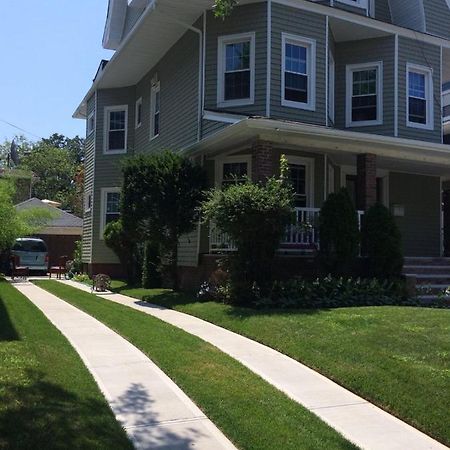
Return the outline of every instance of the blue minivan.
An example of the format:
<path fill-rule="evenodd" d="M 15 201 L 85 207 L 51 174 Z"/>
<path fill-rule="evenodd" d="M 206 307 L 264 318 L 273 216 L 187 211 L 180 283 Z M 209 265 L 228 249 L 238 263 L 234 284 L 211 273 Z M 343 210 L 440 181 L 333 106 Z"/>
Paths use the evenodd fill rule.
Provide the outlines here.
<path fill-rule="evenodd" d="M 18 238 L 15 242 L 12 248 L 11 253 L 19 258 L 19 265 L 29 267 L 30 271 L 48 272 L 48 251 L 47 246 L 42 239 L 34 238 Z"/>

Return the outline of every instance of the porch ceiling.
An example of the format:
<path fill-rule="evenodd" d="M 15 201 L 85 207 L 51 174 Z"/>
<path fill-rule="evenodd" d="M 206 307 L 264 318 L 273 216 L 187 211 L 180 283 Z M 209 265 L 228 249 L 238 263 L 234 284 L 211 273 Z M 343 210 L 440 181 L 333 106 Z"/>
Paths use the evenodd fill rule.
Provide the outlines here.
<path fill-rule="evenodd" d="M 367 39 L 383 37 L 392 35 L 392 33 L 378 29 L 347 21 L 338 18 L 330 17 L 329 20 L 330 27 L 336 42 L 355 41 Z"/>
<path fill-rule="evenodd" d="M 378 166 L 391 170 L 396 170 L 450 177 L 450 145 L 437 144 L 425 142 L 336 129 L 299 123 L 259 118 L 250 118 L 238 122 L 190 147 L 185 150 L 188 155 L 205 155 L 212 156 L 229 153 L 248 147 L 254 141 L 259 139 L 271 142 L 278 147 L 289 149 L 298 149 L 320 153 L 328 154 L 340 164 L 355 164 L 355 155 L 365 153 L 372 153 L 378 156 Z"/>

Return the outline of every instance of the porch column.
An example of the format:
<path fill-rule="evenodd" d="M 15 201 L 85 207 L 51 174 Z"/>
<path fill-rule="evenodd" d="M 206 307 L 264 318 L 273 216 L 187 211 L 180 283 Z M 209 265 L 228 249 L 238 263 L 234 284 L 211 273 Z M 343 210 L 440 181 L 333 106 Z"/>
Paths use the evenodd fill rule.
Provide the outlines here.
<path fill-rule="evenodd" d="M 376 166 L 376 155 L 367 153 L 368 154 L 361 154 L 357 156 L 357 209 L 365 211 L 377 202 L 377 189 Z"/>
<path fill-rule="evenodd" d="M 271 142 L 258 140 L 253 143 L 252 148 L 252 181 L 261 181 L 263 182 L 275 174 L 275 168 L 273 150 Z"/>

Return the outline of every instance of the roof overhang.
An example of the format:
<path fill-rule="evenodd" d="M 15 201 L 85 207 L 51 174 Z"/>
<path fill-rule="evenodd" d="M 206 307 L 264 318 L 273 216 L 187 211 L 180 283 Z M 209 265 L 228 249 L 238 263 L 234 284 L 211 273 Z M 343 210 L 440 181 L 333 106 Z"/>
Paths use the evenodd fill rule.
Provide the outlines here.
<path fill-rule="evenodd" d="M 96 89 L 117 88 L 131 86 L 140 81 L 145 74 L 149 72 L 164 55 L 200 17 L 204 11 L 212 8 L 215 0 L 151 0 L 149 4 L 132 29 L 120 44 L 110 61 L 98 75 L 96 79 L 74 114 L 75 118 L 86 118 L 87 102 Z M 361 16 L 339 9 L 306 0 L 272 0 L 273 2 L 295 7 L 329 16 L 334 28 L 341 36 L 362 33 L 364 27 L 366 32 L 370 31 L 370 37 L 383 36 L 389 34 L 398 34 L 418 41 L 429 42 L 450 49 L 450 41 L 379 21 L 369 17 Z M 239 5 L 254 3 L 262 0 L 239 0 Z M 351 24 L 352 33 L 345 32 L 345 23 Z"/>
<path fill-rule="evenodd" d="M 43 229 L 38 232 L 37 234 L 41 235 L 66 236 L 81 236 L 82 234 L 82 227 L 60 227 L 56 226 L 54 227 L 50 226 Z"/>
<path fill-rule="evenodd" d="M 201 155 L 213 156 L 249 145 L 256 140 L 262 140 L 269 141 L 279 147 L 306 149 L 331 154 L 341 155 L 345 154 L 354 155 L 366 153 L 372 153 L 382 158 L 396 161 L 400 167 L 402 161 L 421 168 L 427 173 L 427 165 L 432 173 L 450 174 L 450 145 L 439 144 L 420 141 L 351 131 L 287 121 L 283 121 L 263 118 L 248 118 L 230 126 L 191 146 L 184 149 L 186 154 L 193 157 Z"/>

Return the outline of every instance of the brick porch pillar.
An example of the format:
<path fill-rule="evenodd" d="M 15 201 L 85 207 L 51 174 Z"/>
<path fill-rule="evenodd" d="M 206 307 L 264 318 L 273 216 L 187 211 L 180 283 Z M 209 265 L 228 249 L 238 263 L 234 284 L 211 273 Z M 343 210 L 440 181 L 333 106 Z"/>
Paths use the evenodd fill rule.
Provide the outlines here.
<path fill-rule="evenodd" d="M 377 202 L 377 190 L 376 167 L 376 155 L 372 154 L 361 154 L 357 156 L 357 209 L 365 211 Z"/>
<path fill-rule="evenodd" d="M 252 148 L 252 181 L 260 181 L 264 182 L 269 178 L 274 175 L 275 168 L 273 150 L 271 142 L 257 140 L 253 143 Z"/>

